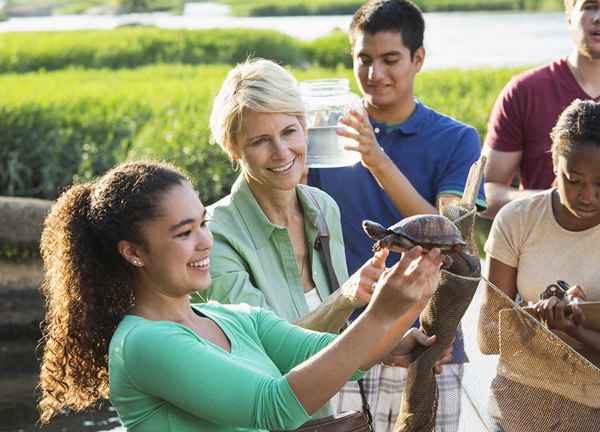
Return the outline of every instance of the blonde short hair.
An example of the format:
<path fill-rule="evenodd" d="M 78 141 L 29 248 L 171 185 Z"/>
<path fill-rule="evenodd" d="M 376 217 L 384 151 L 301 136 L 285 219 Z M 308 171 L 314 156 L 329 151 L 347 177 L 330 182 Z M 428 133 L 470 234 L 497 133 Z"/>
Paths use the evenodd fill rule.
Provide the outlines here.
<path fill-rule="evenodd" d="M 237 144 L 237 140 L 244 131 L 244 115 L 248 110 L 265 113 L 282 113 L 298 117 L 302 127 L 305 127 L 305 108 L 297 82 L 290 72 L 272 61 L 263 59 L 252 59 L 238 65 L 229 72 L 219 92 L 215 98 L 209 122 L 212 140 L 220 145 L 232 159 L 232 151 Z"/>

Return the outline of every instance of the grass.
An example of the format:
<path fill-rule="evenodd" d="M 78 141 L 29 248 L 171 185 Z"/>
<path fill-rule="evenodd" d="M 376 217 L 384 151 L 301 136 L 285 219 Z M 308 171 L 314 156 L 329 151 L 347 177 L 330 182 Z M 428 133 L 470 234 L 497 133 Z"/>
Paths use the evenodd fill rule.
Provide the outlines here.
<path fill-rule="evenodd" d="M 223 3 L 231 5 L 233 15 L 246 16 L 275 16 L 298 15 L 346 15 L 354 13 L 364 2 L 363 0 L 219 0 Z M 563 10 L 563 0 L 413 0 L 424 12 L 445 11 L 482 11 L 505 10 Z"/>
<path fill-rule="evenodd" d="M 34 196 L 53 199 L 61 189 L 72 182 L 89 180 L 118 162 L 129 159 L 154 158 L 171 160 L 189 172 L 203 199 L 209 203 L 226 194 L 236 174 L 219 147 L 209 143 L 208 118 L 213 99 L 230 66 L 185 66 L 164 65 L 144 67 L 134 70 L 74 70 L 0 75 L 0 86 L 3 90 L 3 101 L 0 110 L 0 189 L 0 195 Z M 484 135 L 488 116 L 494 101 L 503 86 L 517 70 L 513 69 L 450 70 L 422 72 L 416 82 L 416 93 L 423 102 L 442 112 L 474 126 Z M 340 67 L 336 69 L 313 68 L 306 70 L 292 70 L 298 80 L 344 76 L 352 81 L 352 70 Z"/>

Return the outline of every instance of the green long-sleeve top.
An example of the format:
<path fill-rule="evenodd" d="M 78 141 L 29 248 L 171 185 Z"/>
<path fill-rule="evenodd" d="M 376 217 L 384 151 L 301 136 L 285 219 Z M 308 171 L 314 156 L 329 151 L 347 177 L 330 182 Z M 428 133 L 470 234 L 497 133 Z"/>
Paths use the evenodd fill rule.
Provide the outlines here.
<path fill-rule="evenodd" d="M 121 321 L 111 341 L 109 351 L 109 371 L 110 399 L 126 429 L 137 432 L 162 432 L 280 430 L 296 428 L 311 418 L 297 399 L 284 375 L 294 367 L 322 349 L 335 339 L 336 335 L 311 331 L 293 325 L 266 310 L 245 305 L 227 305 L 211 302 L 193 306 L 196 312 L 214 321 L 223 331 L 229 340 L 231 348 L 230 352 L 200 337 L 186 326 L 170 321 L 151 321 L 138 316 L 128 315 Z"/>

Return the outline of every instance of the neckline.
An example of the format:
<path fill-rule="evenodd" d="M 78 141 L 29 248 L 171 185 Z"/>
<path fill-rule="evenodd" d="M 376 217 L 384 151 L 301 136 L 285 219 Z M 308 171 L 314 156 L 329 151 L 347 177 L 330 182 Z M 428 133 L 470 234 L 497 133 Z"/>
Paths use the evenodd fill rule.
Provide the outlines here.
<path fill-rule="evenodd" d="M 153 320 L 145 318 L 139 315 L 131 314 L 127 314 L 124 316 L 152 323 L 169 323 L 180 327 L 191 333 L 199 340 L 208 344 L 226 354 L 232 354 L 237 351 L 237 344 L 235 344 L 233 339 L 228 333 L 218 318 L 212 313 L 201 310 L 203 305 L 197 305 L 191 304 L 190 306 L 196 315 L 210 320 L 220 329 L 228 340 L 230 349 L 228 351 L 215 343 L 199 335 L 191 328 L 183 324 L 169 320 Z"/>

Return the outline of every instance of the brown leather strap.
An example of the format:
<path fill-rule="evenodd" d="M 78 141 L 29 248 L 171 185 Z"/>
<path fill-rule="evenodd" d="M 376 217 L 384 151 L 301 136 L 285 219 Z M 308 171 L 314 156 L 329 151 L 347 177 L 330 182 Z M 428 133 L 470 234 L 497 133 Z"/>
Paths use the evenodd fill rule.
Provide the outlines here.
<path fill-rule="evenodd" d="M 330 237 L 326 221 L 322 211 L 316 199 L 310 189 L 306 189 L 307 195 L 311 200 L 317 209 L 317 237 L 315 241 L 314 248 L 319 251 L 320 257 L 326 268 L 331 290 L 333 292 L 339 289 L 340 285 L 334 270 L 331 257 L 331 252 L 329 242 Z M 369 424 L 372 424 L 372 416 L 365 391 L 363 379 L 359 379 L 358 382 L 362 403 L 363 412 L 368 416 Z"/>

